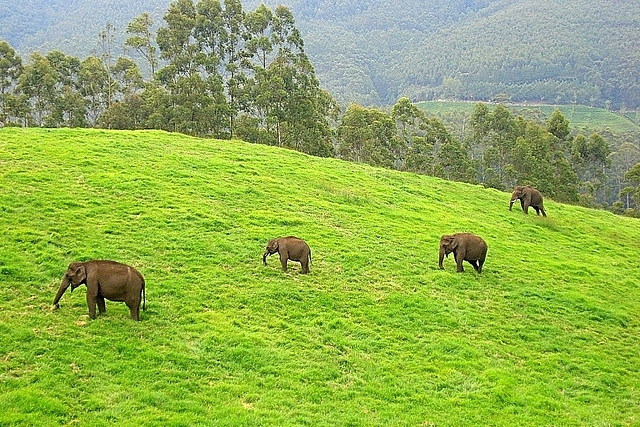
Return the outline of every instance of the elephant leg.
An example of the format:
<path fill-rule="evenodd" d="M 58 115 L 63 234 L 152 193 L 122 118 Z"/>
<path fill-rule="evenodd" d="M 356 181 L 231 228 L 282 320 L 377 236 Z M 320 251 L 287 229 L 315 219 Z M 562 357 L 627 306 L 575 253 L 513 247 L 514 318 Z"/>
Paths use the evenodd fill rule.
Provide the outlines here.
<path fill-rule="evenodd" d="M 139 310 L 140 301 L 131 303 L 127 302 L 127 306 L 129 307 L 130 311 L 130 318 L 136 321 L 140 321 Z"/>
<path fill-rule="evenodd" d="M 309 273 L 308 258 L 306 259 L 308 260 L 300 260 L 302 268 L 301 273 L 301 274 L 305 274 Z"/>
<path fill-rule="evenodd" d="M 541 210 L 543 217 L 546 217 L 547 216 L 545 211 L 544 208 L 541 208 Z"/>
<path fill-rule="evenodd" d="M 483 258 L 479 260 L 478 261 L 478 268 L 476 269 L 478 273 L 482 273 L 482 269 L 485 259 Z"/>
<path fill-rule="evenodd" d="M 540 211 L 538 207 L 534 206 L 533 208 L 535 209 L 537 215 L 540 215 Z"/>
<path fill-rule="evenodd" d="M 87 292 L 86 298 L 89 312 L 89 316 L 92 320 L 96 318 L 96 297 L 91 294 L 91 293 Z"/>
<path fill-rule="evenodd" d="M 474 268 L 477 272 L 479 268 L 477 260 L 470 260 L 472 261 L 468 261 Z"/>
<path fill-rule="evenodd" d="M 282 271 L 286 272 L 287 270 L 287 265 L 288 257 L 286 256 L 280 255 L 280 259 L 282 267 Z"/>
<path fill-rule="evenodd" d="M 528 210 L 529 206 L 528 204 L 524 204 L 523 209 L 524 213 L 527 214 L 528 214 Z"/>
<path fill-rule="evenodd" d="M 463 258 L 465 258 L 461 255 L 456 255 L 455 251 L 454 253 L 454 257 L 457 265 L 457 272 L 464 272 L 463 263 Z"/>
<path fill-rule="evenodd" d="M 104 297 L 100 296 L 97 296 L 96 300 L 98 308 L 99 313 L 103 314 L 104 313 L 106 312 L 106 308 L 105 301 Z"/>

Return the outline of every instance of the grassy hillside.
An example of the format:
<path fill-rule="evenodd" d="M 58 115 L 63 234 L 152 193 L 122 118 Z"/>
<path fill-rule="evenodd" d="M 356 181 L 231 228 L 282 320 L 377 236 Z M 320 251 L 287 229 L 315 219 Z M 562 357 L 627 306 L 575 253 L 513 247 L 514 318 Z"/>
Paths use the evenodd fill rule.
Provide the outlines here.
<path fill-rule="evenodd" d="M 305 155 L 276 148 L 235 142 L 196 139 L 167 133 L 4 128 L 0 136 L 0 425 L 76 425 L 355 426 L 419 425 L 426 426 L 638 425 L 640 410 L 640 227 L 638 221 L 547 201 L 548 219 L 507 210 L 509 195 L 494 190 Z M 51 312 L 51 303 L 69 261 L 110 258 L 136 266 L 147 280 L 147 308 L 140 323 L 129 320 L 126 305 L 107 301 L 107 314 L 88 320 L 84 286 L 62 297 L 60 310 Z M 466 230 L 483 236 L 490 247 L 482 276 L 469 267 L 458 275 L 452 258 L 445 259 L 445 271 L 436 268 L 440 234 Z M 260 259 L 268 238 L 292 234 L 306 239 L 314 252 L 310 275 L 299 275 L 299 264 L 283 274 L 273 256 L 265 268 Z"/>

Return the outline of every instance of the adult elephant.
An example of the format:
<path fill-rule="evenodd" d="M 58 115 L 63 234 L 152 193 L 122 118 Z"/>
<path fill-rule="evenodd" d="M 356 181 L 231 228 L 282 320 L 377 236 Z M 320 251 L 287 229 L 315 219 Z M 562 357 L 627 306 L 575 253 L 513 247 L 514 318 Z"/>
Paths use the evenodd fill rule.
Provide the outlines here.
<path fill-rule="evenodd" d="M 311 251 L 307 243 L 303 240 L 294 236 L 287 236 L 269 240 L 263 255 L 263 264 L 267 266 L 266 257 L 277 252 L 279 255 L 283 271 L 287 272 L 287 264 L 288 260 L 299 261 L 302 267 L 301 273 L 305 274 L 309 273 L 309 264 L 311 260 Z"/>
<path fill-rule="evenodd" d="M 443 261 L 446 256 L 453 252 L 457 267 L 457 272 L 463 272 L 463 261 L 470 263 L 478 273 L 482 273 L 482 267 L 485 261 L 488 248 L 486 242 L 479 236 L 469 233 L 458 233 L 451 235 L 443 235 L 440 240 L 439 251 L 439 268 L 444 270 Z"/>
<path fill-rule="evenodd" d="M 545 218 L 547 216 L 543 205 L 543 198 L 541 193 L 536 189 L 530 186 L 515 186 L 510 200 L 509 209 L 510 211 L 514 202 L 519 199 L 521 204 L 522 209 L 525 214 L 528 214 L 528 208 L 530 207 L 534 208 L 537 214 L 540 215 L 540 211 Z"/>
<path fill-rule="evenodd" d="M 55 309 L 59 308 L 59 300 L 71 284 L 71 291 L 85 283 L 87 287 L 86 297 L 90 319 L 96 319 L 96 304 L 100 313 L 106 312 L 105 300 L 125 302 L 129 309 L 131 318 L 136 321 L 140 321 L 139 310 L 141 302 L 144 297 L 143 310 L 146 309 L 145 281 L 140 272 L 133 267 L 113 261 L 103 260 L 93 260 L 84 262 L 71 262 L 63 277 L 53 303 Z"/>

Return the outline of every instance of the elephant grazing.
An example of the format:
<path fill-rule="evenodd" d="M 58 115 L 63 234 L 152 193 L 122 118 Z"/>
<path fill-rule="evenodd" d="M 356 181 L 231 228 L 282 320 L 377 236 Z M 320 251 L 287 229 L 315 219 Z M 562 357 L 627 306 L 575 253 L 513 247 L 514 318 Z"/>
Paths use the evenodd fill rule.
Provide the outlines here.
<path fill-rule="evenodd" d="M 468 233 L 458 233 L 451 235 L 443 235 L 440 240 L 439 259 L 439 268 L 444 270 L 443 263 L 444 257 L 453 252 L 457 267 L 457 272 L 463 272 L 463 261 L 469 262 L 479 274 L 482 272 L 482 267 L 486 259 L 487 245 L 485 241 L 478 236 Z"/>
<path fill-rule="evenodd" d="M 93 260 L 84 262 L 72 262 L 66 271 L 53 302 L 54 308 L 59 308 L 59 301 L 66 290 L 71 284 L 71 291 L 85 283 L 87 287 L 86 297 L 90 319 L 96 319 L 96 303 L 100 313 L 106 312 L 105 298 L 114 301 L 124 301 L 130 310 L 131 319 L 140 321 L 139 310 L 141 302 L 144 297 L 143 311 L 146 307 L 145 280 L 138 270 L 130 266 L 113 261 L 101 260 Z"/>
<path fill-rule="evenodd" d="M 510 211 L 514 202 L 519 199 L 523 210 L 525 214 L 528 214 L 528 210 L 529 206 L 533 207 L 538 215 L 542 212 L 542 216 L 547 217 L 543 204 L 543 198 L 540 192 L 531 186 L 515 186 L 510 200 L 509 209 Z"/>
<path fill-rule="evenodd" d="M 277 252 L 279 253 L 281 263 L 283 271 L 287 272 L 287 261 L 290 260 L 300 262 L 302 267 L 301 273 L 305 274 L 309 273 L 309 264 L 311 260 L 311 251 L 307 243 L 302 239 L 292 236 L 270 239 L 263 255 L 263 264 L 267 266 L 266 257 Z"/>

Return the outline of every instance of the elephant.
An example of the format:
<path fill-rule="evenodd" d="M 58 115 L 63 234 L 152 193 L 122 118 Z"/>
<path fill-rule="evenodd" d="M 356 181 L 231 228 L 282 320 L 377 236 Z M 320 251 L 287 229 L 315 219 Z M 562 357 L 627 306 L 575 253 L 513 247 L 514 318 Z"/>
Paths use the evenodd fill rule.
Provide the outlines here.
<path fill-rule="evenodd" d="M 309 263 L 311 260 L 311 251 L 307 243 L 303 240 L 294 236 L 287 236 L 269 240 L 263 256 L 263 264 L 267 266 L 266 257 L 277 252 L 279 253 L 281 263 L 283 271 L 287 272 L 287 261 L 290 260 L 300 262 L 302 267 L 301 274 L 305 274 L 309 273 Z"/>
<path fill-rule="evenodd" d="M 141 302 L 144 297 L 143 310 L 146 310 L 146 302 L 145 281 L 140 272 L 133 267 L 113 261 L 105 260 L 92 260 L 84 262 L 71 262 L 63 277 L 59 288 L 53 302 L 54 309 L 59 309 L 59 301 L 66 290 L 71 284 L 71 291 L 85 283 L 87 287 L 86 298 L 89 311 L 89 318 L 96 319 L 96 303 L 101 314 L 106 311 L 105 298 L 109 300 L 125 302 L 130 311 L 131 319 L 138 321 L 140 320 L 139 310 Z"/>
<path fill-rule="evenodd" d="M 540 215 L 540 211 L 545 218 L 547 216 L 543 205 L 543 198 L 540 192 L 531 186 L 515 186 L 509 204 L 509 210 L 511 210 L 514 202 L 518 199 L 520 200 L 521 206 L 525 214 L 528 214 L 528 210 L 529 206 L 533 207 L 538 215 Z"/>
<path fill-rule="evenodd" d="M 485 261 L 487 252 L 487 243 L 480 237 L 470 233 L 458 233 L 451 235 L 443 235 L 440 240 L 439 259 L 439 268 L 444 270 L 443 263 L 443 258 L 453 252 L 457 267 L 457 272 L 463 272 L 463 261 L 469 262 L 479 274 L 482 272 L 482 267 Z"/>

